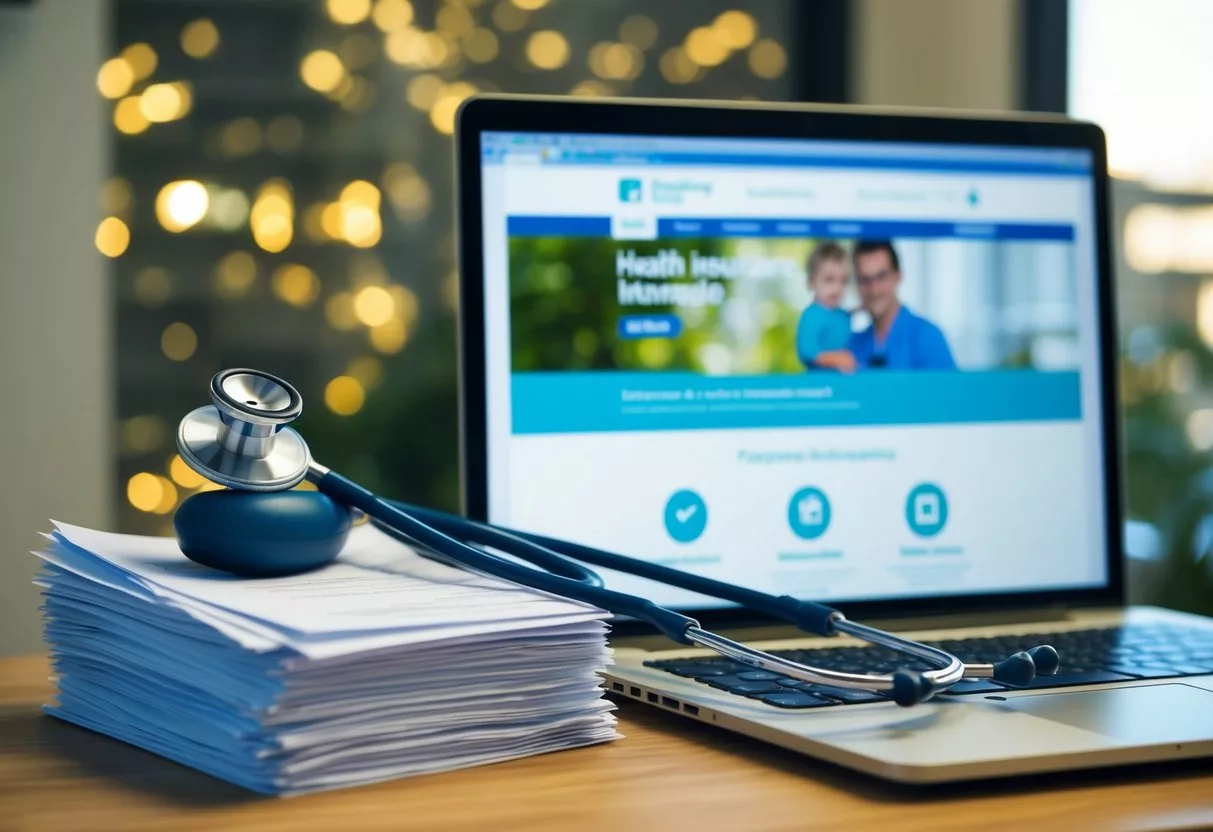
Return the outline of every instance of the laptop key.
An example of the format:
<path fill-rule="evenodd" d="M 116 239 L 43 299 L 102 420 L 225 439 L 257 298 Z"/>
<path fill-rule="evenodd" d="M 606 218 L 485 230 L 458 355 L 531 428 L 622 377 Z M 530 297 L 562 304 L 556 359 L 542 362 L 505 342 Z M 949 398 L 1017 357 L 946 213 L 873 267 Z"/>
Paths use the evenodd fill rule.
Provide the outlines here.
<path fill-rule="evenodd" d="M 778 681 L 786 677 L 776 673 L 768 671 L 744 671 L 736 674 L 739 679 L 750 681 Z"/>
<path fill-rule="evenodd" d="M 837 705 L 838 702 L 805 692 L 795 691 L 780 691 L 782 692 L 758 694 L 750 697 L 778 707 L 792 709 L 809 708 Z"/>
<path fill-rule="evenodd" d="M 781 692 L 785 690 L 781 685 L 770 681 L 747 681 L 735 675 L 705 679 L 708 685 L 732 693 L 744 695 Z"/>
<path fill-rule="evenodd" d="M 822 685 L 811 685 L 804 690 L 839 700 L 848 704 L 852 704 L 881 701 L 886 701 L 886 696 L 873 691 L 861 690 Z"/>

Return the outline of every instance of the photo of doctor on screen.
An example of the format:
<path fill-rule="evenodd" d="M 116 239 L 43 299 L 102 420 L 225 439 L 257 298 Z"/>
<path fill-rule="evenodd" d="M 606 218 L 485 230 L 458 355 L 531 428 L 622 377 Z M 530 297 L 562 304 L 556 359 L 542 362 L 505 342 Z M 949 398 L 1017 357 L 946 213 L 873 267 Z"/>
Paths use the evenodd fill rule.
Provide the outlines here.
<path fill-rule="evenodd" d="M 957 366 L 945 335 L 937 325 L 915 313 L 902 303 L 899 295 L 902 279 L 898 255 L 890 240 L 861 240 L 856 243 L 853 254 L 854 270 L 862 308 L 871 317 L 871 323 L 866 329 L 853 333 L 850 339 L 850 349 L 858 369 L 871 368 L 887 368 L 895 370 L 956 370 Z"/>

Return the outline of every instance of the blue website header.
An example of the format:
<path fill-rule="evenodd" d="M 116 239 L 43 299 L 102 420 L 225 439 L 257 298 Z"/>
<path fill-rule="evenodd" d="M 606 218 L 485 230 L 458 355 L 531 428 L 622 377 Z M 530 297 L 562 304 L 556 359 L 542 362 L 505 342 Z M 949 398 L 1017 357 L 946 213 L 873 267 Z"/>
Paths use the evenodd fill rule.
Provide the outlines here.
<path fill-rule="evenodd" d="M 815 220 L 765 218 L 657 218 L 656 238 L 691 237 L 742 238 L 786 237 L 793 238 L 867 238 L 872 239 L 951 238 L 995 240 L 1074 241 L 1074 226 L 1066 224 L 1032 223 L 985 223 L 905 220 L 886 221 L 837 219 Z M 507 234 L 517 237 L 612 237 L 611 217 L 533 216 L 512 216 L 507 218 Z"/>
<path fill-rule="evenodd" d="M 486 132 L 482 137 L 482 158 L 485 164 L 700 166 L 762 166 L 766 167 L 901 170 L 1003 174 L 1022 174 L 1076 176 L 1089 174 L 1093 163 L 1089 152 L 1081 149 L 881 142 L 854 142 L 770 139 L 733 139 Z"/>

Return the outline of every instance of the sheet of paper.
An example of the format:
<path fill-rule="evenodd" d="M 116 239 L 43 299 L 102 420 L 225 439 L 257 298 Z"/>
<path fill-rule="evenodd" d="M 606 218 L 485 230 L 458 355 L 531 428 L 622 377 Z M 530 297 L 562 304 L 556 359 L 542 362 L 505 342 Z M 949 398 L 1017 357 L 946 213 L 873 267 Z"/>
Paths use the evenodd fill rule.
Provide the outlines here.
<path fill-rule="evenodd" d="M 355 528 L 336 563 L 305 575 L 253 580 L 240 578 L 203 567 L 184 557 L 173 539 L 110 534 L 56 522 L 57 531 L 65 540 L 100 557 L 122 571 L 144 580 L 152 593 L 167 590 L 297 634 L 322 634 L 432 628 L 464 628 L 468 625 L 566 616 L 602 618 L 605 614 L 588 604 L 562 599 L 436 563 L 367 524 Z"/>

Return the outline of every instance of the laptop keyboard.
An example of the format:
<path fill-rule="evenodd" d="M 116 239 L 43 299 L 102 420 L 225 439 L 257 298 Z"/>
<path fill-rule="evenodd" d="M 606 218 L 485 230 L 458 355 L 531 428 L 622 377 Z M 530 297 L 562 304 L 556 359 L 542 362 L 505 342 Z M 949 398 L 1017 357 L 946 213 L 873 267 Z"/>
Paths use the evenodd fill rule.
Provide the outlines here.
<path fill-rule="evenodd" d="M 1152 625 L 1083 630 L 1059 633 L 1015 635 L 927 642 L 972 663 L 996 663 L 1010 654 L 1042 644 L 1052 644 L 1061 656 L 1061 667 L 1055 676 L 1039 677 L 1026 687 L 1017 688 L 989 680 L 963 680 L 945 694 L 994 693 L 1007 690 L 1053 688 L 1144 679 L 1157 679 L 1213 674 L 1213 632 L 1172 626 Z M 836 688 L 803 682 L 773 672 L 754 669 L 720 656 L 647 661 L 645 665 L 781 708 L 803 709 L 883 701 L 887 698 L 880 693 Z M 771 651 L 774 656 L 835 670 L 859 673 L 890 673 L 900 668 L 927 670 L 932 666 L 887 648 L 870 646 Z"/>

